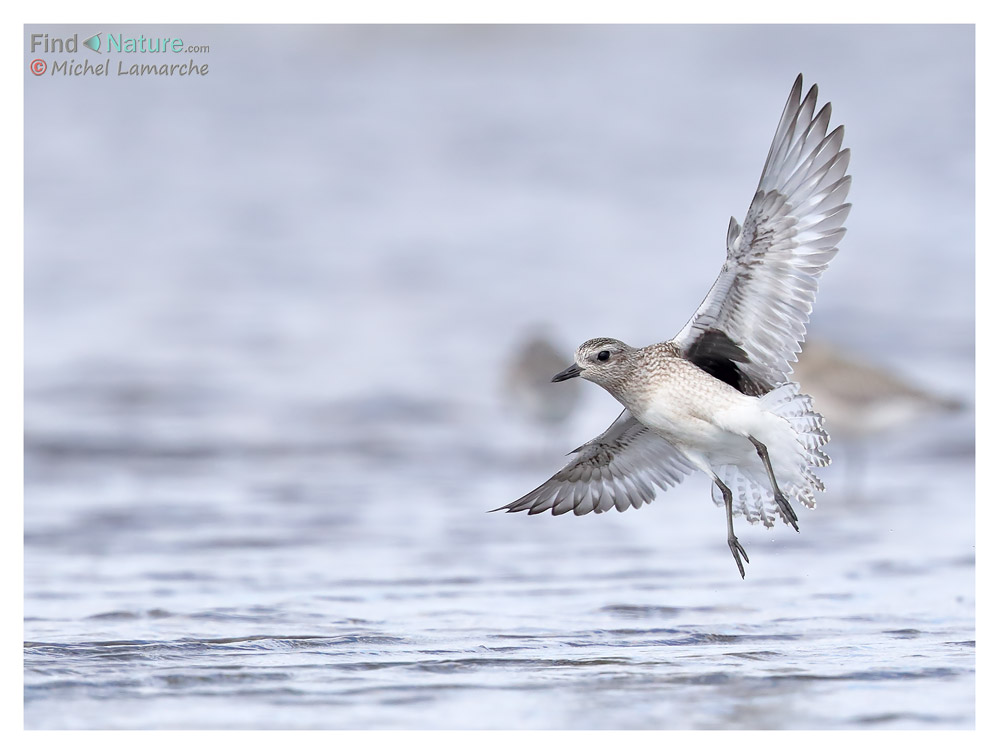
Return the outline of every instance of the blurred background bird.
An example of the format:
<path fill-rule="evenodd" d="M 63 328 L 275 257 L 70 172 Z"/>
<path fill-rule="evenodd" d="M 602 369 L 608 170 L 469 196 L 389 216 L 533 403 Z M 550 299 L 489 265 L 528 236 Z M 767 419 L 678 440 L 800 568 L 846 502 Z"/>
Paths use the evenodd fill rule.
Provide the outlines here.
<path fill-rule="evenodd" d="M 836 345 L 812 338 L 806 342 L 794 368 L 792 379 L 799 382 L 803 391 L 812 396 L 816 407 L 824 416 L 830 433 L 841 439 L 854 442 L 873 436 L 914 425 L 938 413 L 960 410 L 963 406 L 960 401 L 934 393 L 912 383 L 887 366 L 875 364 Z"/>
<path fill-rule="evenodd" d="M 580 403 L 580 383 L 552 384 L 552 377 L 573 360 L 572 351 L 556 347 L 547 328 L 536 325 L 519 341 L 509 359 L 503 385 L 505 397 L 508 404 L 522 421 L 540 431 L 544 445 L 558 441 Z"/>
<path fill-rule="evenodd" d="M 810 338 L 804 345 L 790 378 L 800 384 L 801 391 L 812 396 L 815 409 L 823 415 L 833 443 L 837 446 L 837 471 L 846 478 L 841 492 L 844 499 L 861 498 L 875 487 L 881 487 L 867 475 L 868 459 L 873 454 L 898 452 L 911 453 L 913 444 L 928 443 L 933 438 L 929 430 L 935 419 L 962 410 L 966 403 L 915 384 L 890 366 L 876 363 L 831 342 Z M 948 441 L 945 432 L 939 439 L 940 444 Z"/>

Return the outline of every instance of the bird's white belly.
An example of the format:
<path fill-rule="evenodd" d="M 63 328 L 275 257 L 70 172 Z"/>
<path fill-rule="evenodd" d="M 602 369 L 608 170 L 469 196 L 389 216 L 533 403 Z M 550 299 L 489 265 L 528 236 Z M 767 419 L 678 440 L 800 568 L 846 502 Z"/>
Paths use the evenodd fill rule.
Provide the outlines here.
<path fill-rule="evenodd" d="M 720 382 L 721 389 L 708 396 L 693 396 L 673 390 L 665 390 L 637 411 L 632 411 L 640 421 L 688 455 L 692 453 L 706 460 L 713 466 L 728 464 L 742 465 L 756 456 L 756 451 L 748 437 L 754 430 L 755 420 L 760 411 L 757 399 L 742 395 Z"/>

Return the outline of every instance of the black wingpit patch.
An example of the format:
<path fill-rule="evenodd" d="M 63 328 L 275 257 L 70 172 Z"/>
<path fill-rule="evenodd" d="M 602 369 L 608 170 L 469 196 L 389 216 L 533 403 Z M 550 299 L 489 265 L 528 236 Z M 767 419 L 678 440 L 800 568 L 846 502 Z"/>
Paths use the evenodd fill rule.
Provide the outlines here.
<path fill-rule="evenodd" d="M 710 328 L 697 338 L 684 355 L 688 360 L 714 377 L 748 395 L 759 395 L 759 388 L 739 369 L 739 364 L 749 362 L 749 357 L 745 351 L 724 333 Z"/>

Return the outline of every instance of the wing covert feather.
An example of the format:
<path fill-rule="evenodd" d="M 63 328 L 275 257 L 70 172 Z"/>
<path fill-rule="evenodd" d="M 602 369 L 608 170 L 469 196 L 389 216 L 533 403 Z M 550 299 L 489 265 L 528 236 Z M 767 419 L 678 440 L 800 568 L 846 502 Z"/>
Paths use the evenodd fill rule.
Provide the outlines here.
<path fill-rule="evenodd" d="M 546 482 L 514 502 L 496 509 L 511 512 L 527 511 L 531 516 L 550 510 L 554 516 L 572 512 L 580 516 L 593 511 L 600 513 L 615 508 L 622 511 L 651 502 L 656 497 L 656 488 L 664 490 L 679 483 L 693 468 L 674 446 L 639 422 L 625 409 L 605 432 L 572 452 L 575 457 Z"/>
<path fill-rule="evenodd" d="M 800 74 L 793 85 L 765 163 L 759 184 L 742 227 L 732 218 L 728 227 L 726 259 L 719 276 L 696 312 L 673 340 L 687 356 L 706 333 L 720 332 L 745 353 L 747 360 L 736 365 L 743 379 L 737 387 L 751 394 L 763 393 L 785 381 L 802 343 L 817 289 L 818 279 L 836 253 L 851 205 L 844 203 L 852 180 L 847 174 L 850 152 L 842 147 L 844 132 L 842 125 L 827 133 L 832 112 L 828 102 L 815 114 L 818 90 L 814 84 L 802 98 L 802 78 Z"/>

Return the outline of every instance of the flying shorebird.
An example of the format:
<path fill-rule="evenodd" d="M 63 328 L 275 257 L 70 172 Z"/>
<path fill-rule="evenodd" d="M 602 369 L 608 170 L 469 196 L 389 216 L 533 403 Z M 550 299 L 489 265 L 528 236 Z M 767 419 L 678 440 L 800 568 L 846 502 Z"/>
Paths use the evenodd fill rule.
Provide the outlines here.
<path fill-rule="evenodd" d="M 553 477 L 523 497 L 496 510 L 585 514 L 640 507 L 697 468 L 713 479 L 712 499 L 726 508 L 728 545 L 743 579 L 749 559 L 734 532 L 733 512 L 772 528 L 776 515 L 798 531 L 797 516 L 789 500 L 814 508 L 814 493 L 825 489 L 813 470 L 830 462 L 821 448 L 828 440 L 820 415 L 812 410 L 811 399 L 786 379 L 804 338 L 818 283 L 845 233 L 843 225 L 851 205 L 844 203 L 851 183 L 842 125 L 827 134 L 832 108 L 827 102 L 816 114 L 817 86 L 812 86 L 802 100 L 802 77 L 799 73 L 783 111 L 757 189 L 742 227 L 731 217 L 727 235 L 727 257 L 718 278 L 693 316 L 673 339 L 637 349 L 612 338 L 589 339 L 577 349 L 574 364 L 551 378 L 555 383 L 579 376 L 603 387 L 626 407 L 605 432 L 574 451 L 575 457 Z"/>

